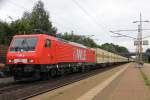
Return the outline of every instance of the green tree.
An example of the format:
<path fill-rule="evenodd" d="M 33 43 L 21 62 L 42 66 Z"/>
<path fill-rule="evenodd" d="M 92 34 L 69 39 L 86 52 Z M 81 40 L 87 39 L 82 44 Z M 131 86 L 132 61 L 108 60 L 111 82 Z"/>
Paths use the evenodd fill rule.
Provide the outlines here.
<path fill-rule="evenodd" d="M 112 44 L 106 43 L 104 44 L 103 45 L 102 43 L 101 48 L 110 52 L 114 52 L 115 54 L 116 50 L 115 46 L 111 43 Z"/>
<path fill-rule="evenodd" d="M 110 52 L 119 53 L 128 53 L 129 52 L 128 49 L 122 46 L 116 45 L 112 43 L 104 43 L 106 44 L 102 44 L 100 48 L 101 48 Z"/>
<path fill-rule="evenodd" d="M 10 41 L 10 39 L 9 39 L 11 35 L 11 29 L 10 24 L 6 22 L 0 21 L 0 44 L 6 44 L 7 45 Z"/>
<path fill-rule="evenodd" d="M 63 34 L 62 33 L 61 38 L 62 38 L 66 40 L 74 42 L 85 45 L 85 46 L 92 47 L 92 48 L 97 47 L 97 45 L 91 38 L 84 36 L 79 35 L 75 35 L 73 31 L 70 33 L 67 32 Z"/>
<path fill-rule="evenodd" d="M 42 1 L 39 0 L 35 5 L 33 8 L 32 13 L 31 11 L 31 15 L 29 14 L 24 14 L 25 16 L 24 17 L 28 19 L 29 19 L 29 23 L 31 23 L 28 25 L 31 25 L 31 29 L 40 29 L 45 31 L 49 33 L 47 34 L 54 35 L 55 35 L 57 30 L 56 28 L 52 26 L 52 23 L 49 19 L 49 13 L 44 9 L 44 5 Z"/>

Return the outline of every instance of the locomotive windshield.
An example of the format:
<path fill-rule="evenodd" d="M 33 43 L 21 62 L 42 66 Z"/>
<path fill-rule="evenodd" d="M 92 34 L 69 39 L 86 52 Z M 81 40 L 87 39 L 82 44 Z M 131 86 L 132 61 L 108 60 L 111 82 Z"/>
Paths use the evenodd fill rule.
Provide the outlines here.
<path fill-rule="evenodd" d="M 24 38 L 16 38 L 14 39 L 10 48 L 10 51 L 12 52 L 16 52 L 20 51 L 18 52 L 29 51 L 35 51 L 35 49 L 38 38 L 34 37 L 29 37 L 31 38 L 27 37 L 29 38 L 26 37 Z"/>

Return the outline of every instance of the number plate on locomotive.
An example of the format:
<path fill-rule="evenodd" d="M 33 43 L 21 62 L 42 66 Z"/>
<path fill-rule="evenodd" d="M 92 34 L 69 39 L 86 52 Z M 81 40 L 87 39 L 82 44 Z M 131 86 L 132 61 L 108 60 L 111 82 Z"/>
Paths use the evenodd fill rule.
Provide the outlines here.
<path fill-rule="evenodd" d="M 15 64 L 16 63 L 20 62 L 25 63 L 27 63 L 27 59 L 14 59 Z"/>

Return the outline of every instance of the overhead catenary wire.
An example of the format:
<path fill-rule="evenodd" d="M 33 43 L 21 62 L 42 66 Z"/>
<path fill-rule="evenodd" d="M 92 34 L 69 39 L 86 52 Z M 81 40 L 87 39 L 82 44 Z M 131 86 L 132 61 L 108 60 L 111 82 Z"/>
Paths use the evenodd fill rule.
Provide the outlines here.
<path fill-rule="evenodd" d="M 67 23 L 68 26 L 69 26 L 67 29 L 71 31 L 75 31 L 75 34 L 77 32 L 78 33 L 78 31 L 75 30 L 83 30 L 83 32 L 81 31 L 81 32 L 79 32 L 81 35 L 82 33 L 89 33 L 90 34 L 90 32 L 88 32 L 87 30 L 84 30 L 83 28 L 82 29 L 80 27 L 78 27 L 78 25 L 74 23 L 72 23 L 72 22 L 67 20 L 67 21 L 64 22 Z M 66 25 L 64 26 L 60 24 L 59 24 L 58 20 L 62 19 L 61 20 L 66 20 L 66 19 L 58 16 L 57 17 L 59 17 L 59 18 L 56 18 L 57 19 L 57 21 L 55 20 L 55 21 L 53 21 L 54 23 L 59 24 L 59 26 L 66 27 Z M 54 14 L 54 13 L 53 13 Z M 70 28 L 69 28 L 70 27 Z M 73 29 L 72 29 L 73 28 Z"/>
<path fill-rule="evenodd" d="M 134 37 L 130 36 L 119 33 L 112 31 L 109 32 L 119 35 L 121 37 L 126 37 L 134 39 L 137 39 Z"/>
<path fill-rule="evenodd" d="M 77 7 L 78 5 L 79 10 L 80 8 L 84 13 L 85 14 L 89 17 L 91 21 L 101 28 L 102 30 L 107 31 L 109 31 L 105 29 L 104 26 L 103 26 L 93 19 L 96 19 L 92 17 L 94 16 L 90 16 L 92 15 L 90 14 L 89 13 L 84 7 L 83 8 L 81 4 L 76 1 L 78 0 L 72 0 Z"/>
<path fill-rule="evenodd" d="M 15 0 L 11 1 L 13 0 L 9 0 L 10 4 L 14 5 L 16 7 L 23 9 L 28 12 L 29 12 L 31 11 L 27 8 L 21 5 L 16 3 L 16 2 L 13 1 Z"/>

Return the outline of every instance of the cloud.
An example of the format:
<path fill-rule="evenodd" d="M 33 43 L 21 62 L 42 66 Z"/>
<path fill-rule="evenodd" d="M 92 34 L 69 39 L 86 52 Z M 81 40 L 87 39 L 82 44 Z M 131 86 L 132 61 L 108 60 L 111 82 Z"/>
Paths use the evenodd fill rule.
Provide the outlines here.
<path fill-rule="evenodd" d="M 0 8 L 3 6 L 4 0 L 0 0 Z"/>
<path fill-rule="evenodd" d="M 0 0 L 1 3 L 3 0 Z"/>

